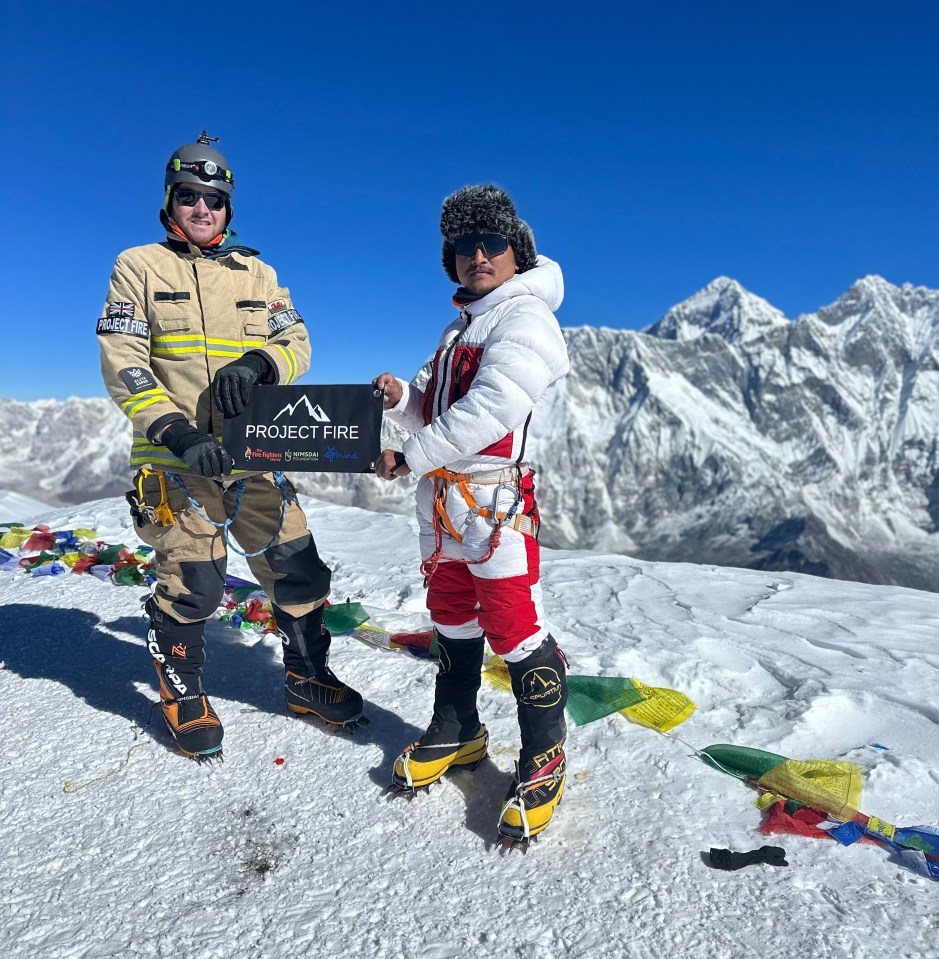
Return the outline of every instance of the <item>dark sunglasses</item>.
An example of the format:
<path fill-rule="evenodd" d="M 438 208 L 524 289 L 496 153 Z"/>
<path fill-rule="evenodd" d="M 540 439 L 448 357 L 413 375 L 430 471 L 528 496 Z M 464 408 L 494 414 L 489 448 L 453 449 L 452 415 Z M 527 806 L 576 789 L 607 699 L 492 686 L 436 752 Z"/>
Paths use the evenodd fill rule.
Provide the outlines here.
<path fill-rule="evenodd" d="M 208 209 L 212 211 L 219 211 L 226 205 L 226 196 L 218 192 L 204 192 L 192 189 L 185 189 L 177 188 L 174 194 L 174 198 L 179 205 L 186 207 L 193 207 L 197 205 L 200 199 L 204 201 Z"/>
<path fill-rule="evenodd" d="M 482 246 L 484 255 L 488 258 L 500 255 L 506 251 L 509 245 L 509 240 L 505 235 L 497 233 L 472 233 L 458 237 L 453 241 L 456 254 L 470 258 L 474 256 L 477 249 Z"/>

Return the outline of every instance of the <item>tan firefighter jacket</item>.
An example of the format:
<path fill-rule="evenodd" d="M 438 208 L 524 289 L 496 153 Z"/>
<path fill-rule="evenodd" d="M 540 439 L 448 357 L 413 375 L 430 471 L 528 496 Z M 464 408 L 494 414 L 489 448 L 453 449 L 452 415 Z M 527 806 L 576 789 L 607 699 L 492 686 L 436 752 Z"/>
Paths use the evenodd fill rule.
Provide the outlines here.
<path fill-rule="evenodd" d="M 278 285 L 275 271 L 244 248 L 212 258 L 205 257 L 199 247 L 170 236 L 167 241 L 128 249 L 117 258 L 103 312 L 97 323 L 103 378 L 110 395 L 134 425 L 130 466 L 186 471 L 186 465 L 158 443 L 164 427 L 181 413 L 197 430 L 221 438 L 222 414 L 213 406 L 210 387 L 216 371 L 249 351 L 262 352 L 276 369 L 276 383 L 290 384 L 309 368 L 310 342 L 302 319 L 292 306 L 288 290 Z"/>

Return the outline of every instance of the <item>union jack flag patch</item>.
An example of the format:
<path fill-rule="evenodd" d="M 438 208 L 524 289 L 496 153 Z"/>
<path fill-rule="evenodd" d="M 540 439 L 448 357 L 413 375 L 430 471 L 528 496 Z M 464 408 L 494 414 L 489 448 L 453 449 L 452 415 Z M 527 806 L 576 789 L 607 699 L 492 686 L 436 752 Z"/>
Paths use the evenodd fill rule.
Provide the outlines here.
<path fill-rule="evenodd" d="M 132 302 L 112 302 L 108 304 L 108 317 L 115 319 L 130 319 L 134 318 L 135 306 Z"/>

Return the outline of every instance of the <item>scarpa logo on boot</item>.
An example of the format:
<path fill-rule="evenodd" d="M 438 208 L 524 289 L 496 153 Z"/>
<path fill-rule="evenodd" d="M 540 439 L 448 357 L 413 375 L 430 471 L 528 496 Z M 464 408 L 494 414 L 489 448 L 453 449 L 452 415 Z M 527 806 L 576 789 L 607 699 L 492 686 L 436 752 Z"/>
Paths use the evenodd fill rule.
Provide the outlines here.
<path fill-rule="evenodd" d="M 547 708 L 557 706 L 560 702 L 562 694 L 562 685 L 557 671 L 550 667 L 541 666 L 530 670 L 523 675 L 521 684 L 522 690 L 520 700 L 522 704 L 538 707 Z"/>

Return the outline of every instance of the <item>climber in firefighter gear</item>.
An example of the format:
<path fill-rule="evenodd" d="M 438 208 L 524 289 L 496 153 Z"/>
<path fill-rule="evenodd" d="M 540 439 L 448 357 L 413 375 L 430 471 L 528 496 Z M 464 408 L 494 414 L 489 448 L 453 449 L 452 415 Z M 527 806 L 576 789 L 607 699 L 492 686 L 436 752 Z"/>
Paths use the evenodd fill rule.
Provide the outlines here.
<path fill-rule="evenodd" d="M 525 842 L 546 827 L 563 791 L 566 767 L 564 706 L 567 698 L 566 663 L 546 625 L 539 574 L 538 513 L 533 472 L 525 461 L 525 445 L 533 409 L 569 370 L 566 345 L 554 314 L 564 295 L 559 265 L 536 253 L 533 235 L 506 193 L 493 185 L 465 187 L 446 199 L 442 208 L 443 266 L 449 278 L 459 286 L 452 300 L 460 315 L 445 330 L 430 366 L 430 380 L 422 387 L 383 373 L 372 382 L 383 391 L 386 414 L 410 433 L 401 450 L 384 449 L 376 464 L 376 475 L 387 480 L 418 473 L 417 512 L 428 603 L 440 652 L 433 718 L 425 734 L 397 759 L 392 786 L 407 791 L 436 781 L 450 766 L 473 766 L 486 756 L 488 736 L 475 707 L 485 640 L 506 661 L 517 702 L 521 737 L 521 754 L 499 823 L 499 835 L 509 842 Z"/>
<path fill-rule="evenodd" d="M 109 393 L 134 426 L 130 464 L 137 472 L 129 498 L 139 537 L 155 549 L 157 582 L 145 609 L 150 619 L 149 648 L 156 665 L 165 722 L 183 752 L 201 758 L 220 754 L 223 728 L 203 689 L 204 625 L 223 599 L 229 535 L 240 545 L 257 580 L 271 600 L 283 640 L 287 705 L 293 713 L 315 715 L 331 723 L 354 723 L 362 716 L 362 697 L 336 678 L 326 663 L 331 638 L 323 623 L 323 606 L 329 591 L 331 571 L 321 559 L 291 485 L 280 473 L 234 472 L 232 458 L 219 441 L 224 417 L 237 416 L 249 401 L 254 384 L 290 384 L 309 367 L 310 345 L 305 323 L 271 268 L 230 229 L 234 177 L 227 161 L 204 131 L 197 141 L 177 148 L 166 165 L 161 220 L 167 239 L 124 251 L 115 262 L 107 298 L 96 326 L 104 381 Z"/>

